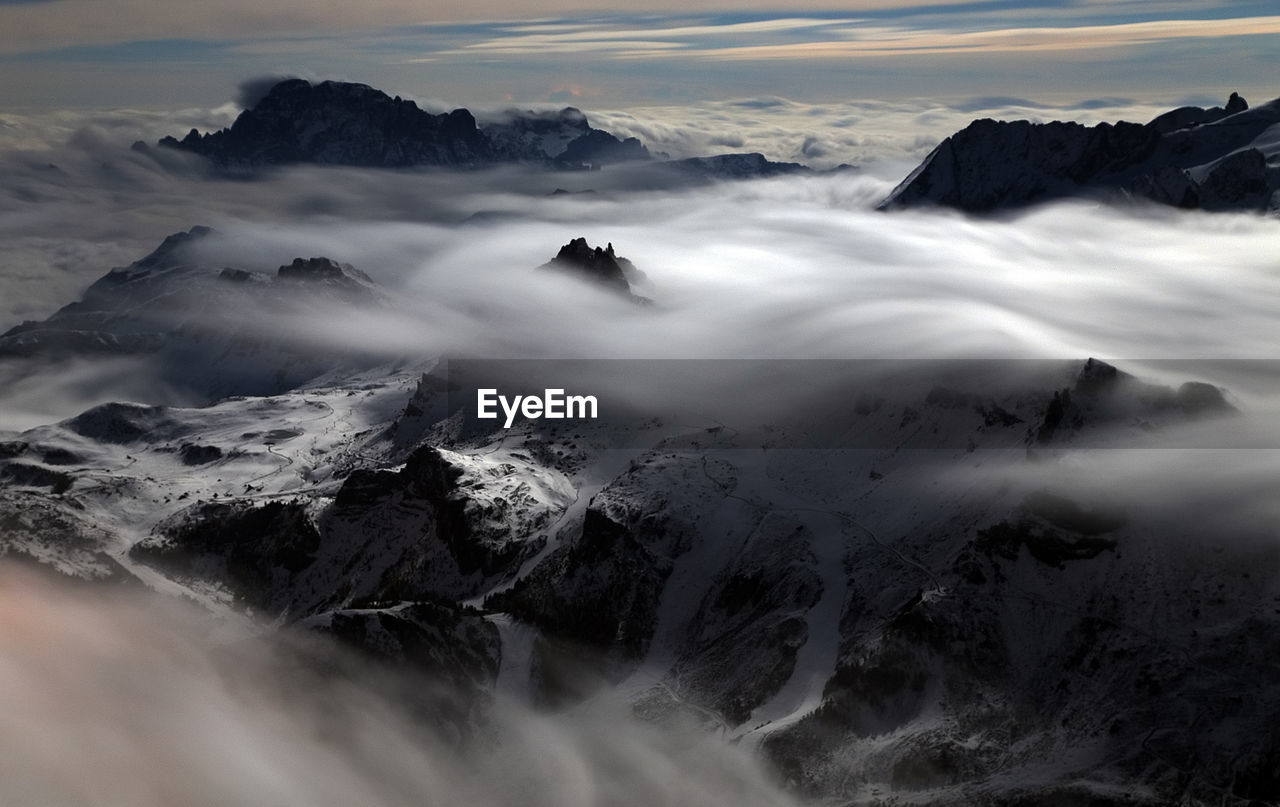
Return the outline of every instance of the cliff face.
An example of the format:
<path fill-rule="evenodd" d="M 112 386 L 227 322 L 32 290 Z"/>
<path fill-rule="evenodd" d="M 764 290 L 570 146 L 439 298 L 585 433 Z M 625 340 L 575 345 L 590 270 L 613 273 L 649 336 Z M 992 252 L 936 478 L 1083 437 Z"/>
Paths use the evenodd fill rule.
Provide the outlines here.
<path fill-rule="evenodd" d="M 650 158 L 647 150 L 635 137 L 622 140 L 603 130 L 592 129 L 581 111 L 570 107 L 555 113 L 515 113 L 500 122 L 480 126 L 471 112 L 463 108 L 436 115 L 421 109 L 413 102 L 389 95 L 363 84 L 328 81 L 313 85 L 302 79 L 287 79 L 274 86 L 253 108 L 245 110 L 230 128 L 206 134 L 193 130 L 180 140 L 167 136 L 159 145 L 199 154 L 223 169 L 248 169 L 300 163 L 395 168 L 422 166 L 473 167 L 514 162 L 574 168 Z"/>
<path fill-rule="evenodd" d="M 229 129 L 203 135 L 193 130 L 181 141 L 166 137 L 160 144 L 201 154 L 222 167 L 251 167 L 296 163 L 311 163 L 393 167 L 420 165 L 467 165 L 494 160 L 494 147 L 481 133 L 472 114 L 463 108 L 439 116 L 420 109 L 414 102 L 388 96 L 366 85 L 326 81 L 316 85 L 297 78 L 278 83 L 255 107 L 242 113 Z"/>
<path fill-rule="evenodd" d="M 230 128 L 203 134 L 194 129 L 181 139 L 169 136 L 158 141 L 162 147 L 193 153 L 207 159 L 216 169 L 238 174 L 281 165 L 311 164 L 385 168 L 439 167 L 467 169 L 516 164 L 560 170 L 594 169 L 625 163 L 670 168 L 684 181 L 738 180 L 809 171 L 803 164 L 771 162 L 759 154 L 726 154 L 669 161 L 662 154 L 654 155 L 637 137 L 622 137 L 591 126 L 586 115 L 574 106 L 555 110 L 511 110 L 479 120 L 465 108 L 438 115 L 421 109 L 413 101 L 393 97 L 364 84 L 327 81 L 314 85 L 300 78 L 280 81 L 250 109 L 244 110 Z"/>
<path fill-rule="evenodd" d="M 987 212 L 1077 195 L 1121 194 L 1188 209 L 1276 211 L 1280 186 L 1280 169 L 1267 165 L 1280 159 L 1280 137 L 1274 127 L 1280 123 L 1280 101 L 1250 110 L 1244 100 L 1234 93 L 1226 106 L 1209 109 L 1186 107 L 1166 113 L 1147 124 L 1122 123 L 1087 126 L 1077 123 L 979 120 L 943 141 L 880 205 L 884 209 L 937 205 L 973 212 Z"/>

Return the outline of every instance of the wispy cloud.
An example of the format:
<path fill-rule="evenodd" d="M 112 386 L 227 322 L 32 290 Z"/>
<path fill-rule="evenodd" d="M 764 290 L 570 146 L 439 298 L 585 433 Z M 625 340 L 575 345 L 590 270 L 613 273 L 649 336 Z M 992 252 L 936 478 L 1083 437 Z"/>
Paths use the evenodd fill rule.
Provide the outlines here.
<path fill-rule="evenodd" d="M 693 49 L 715 41 L 727 46 L 751 39 L 761 45 L 783 37 L 788 41 L 810 41 L 820 36 L 822 31 L 834 31 L 860 21 L 850 18 L 793 17 L 735 22 L 692 24 L 612 22 L 567 25 L 556 23 L 537 25 L 522 25 L 500 28 L 489 38 L 434 54 L 432 58 L 481 54 L 513 56 L 548 55 L 582 52 L 614 51 L 620 57 Z"/>
<path fill-rule="evenodd" d="M 477 0 L 467 4 L 423 3 L 413 0 L 368 0 L 362 3 L 317 3 L 312 0 L 227 0 L 217 3 L 156 3 L 152 0 L 68 0 L 25 2 L 0 1 L 0 53 L 14 53 L 78 45 L 189 37 L 194 32 L 218 38 L 322 35 L 428 25 L 522 23 L 552 16 L 595 14 L 601 9 L 598 0 Z M 674 15 L 767 15 L 779 6 L 774 0 L 647 0 L 631 14 Z M 934 8 L 967 8 L 998 2 L 994 0 L 814 0 L 806 4 L 813 13 L 842 14 L 876 12 L 895 13 Z"/>
<path fill-rule="evenodd" d="M 554 56 L 577 52 L 604 53 L 618 59 L 673 58 L 736 60 L 799 60 L 848 58 L 864 56 L 921 56 L 941 54 L 1035 52 L 1088 50 L 1145 45 L 1178 39 L 1209 39 L 1280 34 L 1280 15 L 1221 19 L 1171 19 L 1099 25 L 1006 27 L 979 30 L 966 30 L 938 27 L 922 28 L 849 19 L 791 18 L 734 23 L 639 28 L 631 25 L 518 26 L 502 30 L 489 38 L 432 54 L 433 58 L 474 55 L 523 57 Z"/>
<path fill-rule="evenodd" d="M 405 96 L 449 97 L 469 107 L 509 99 L 547 99 L 552 87 L 575 82 L 596 84 L 614 104 L 629 105 L 678 98 L 702 101 L 770 92 L 808 100 L 915 95 L 1078 95 L 1077 86 L 1116 95 L 1219 92 L 1224 87 L 1270 95 L 1258 65 L 1280 54 L 1280 20 L 1272 0 L 1062 0 L 945 0 L 813 0 L 804 13 L 778 13 L 776 0 L 648 0 L 622 13 L 604 13 L 584 6 L 597 0 L 550 0 L 530 9 L 531 0 L 485 0 L 451 9 L 425 8 L 408 0 L 373 0 L 357 6 L 288 0 L 266 4 L 235 0 L 217 6 L 177 4 L 156 8 L 152 0 L 111 0 L 74 0 L 16 5 L 0 2 L 0 92 L 12 107 L 47 108 L 55 104 L 114 105 L 217 103 L 216 93 L 249 75 L 282 73 L 350 77 Z"/>
<path fill-rule="evenodd" d="M 840 31 L 848 39 L 806 43 L 801 48 L 794 44 L 705 49 L 685 52 L 687 56 L 729 59 L 814 58 L 841 58 L 861 56 L 910 56 L 964 53 L 1010 53 L 1034 51 L 1068 51 L 1137 46 L 1181 39 L 1207 39 L 1280 34 L 1280 16 L 1215 20 L 1166 20 L 1109 25 L 1011 28 L 978 31 L 922 30 L 876 27 Z"/>

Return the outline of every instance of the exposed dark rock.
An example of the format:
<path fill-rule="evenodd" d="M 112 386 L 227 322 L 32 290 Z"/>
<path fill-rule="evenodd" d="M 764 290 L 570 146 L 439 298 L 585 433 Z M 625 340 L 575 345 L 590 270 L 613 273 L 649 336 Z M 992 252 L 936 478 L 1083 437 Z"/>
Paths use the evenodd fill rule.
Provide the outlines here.
<path fill-rule="evenodd" d="M 184 464 L 193 466 L 206 464 L 223 458 L 223 452 L 219 447 L 211 445 L 202 445 L 190 443 L 184 443 L 179 450 L 179 454 Z"/>
<path fill-rule="evenodd" d="M 1028 496 L 1023 505 L 1030 513 L 1054 526 L 1064 530 L 1082 535 L 1096 535 L 1114 531 L 1124 526 L 1127 522 L 1125 515 L 1117 509 L 1105 508 L 1086 509 L 1076 502 L 1061 496 L 1044 491 L 1039 491 Z"/>
<path fill-rule="evenodd" d="M 458 724 L 465 724 L 469 706 L 491 688 L 499 670 L 500 642 L 496 628 L 477 613 L 441 604 L 422 602 L 391 611 L 383 610 L 342 610 L 335 613 L 315 628 L 360 651 L 365 655 L 395 667 L 406 667 L 449 685 L 440 692 L 441 706 L 450 707 L 448 717 Z"/>
<path fill-rule="evenodd" d="M 1189 418 L 1229 415 L 1239 412 L 1226 399 L 1221 388 L 1202 382 L 1186 382 L 1180 386 L 1175 396 L 1177 404 Z"/>
<path fill-rule="evenodd" d="M 1208 110 L 1188 106 L 1163 114 L 1148 124 L 1121 123 L 1086 126 L 1077 123 L 979 120 L 943 141 L 881 204 L 881 210 L 934 204 L 974 212 L 986 212 L 1079 195 L 1132 196 L 1172 206 L 1213 210 L 1276 210 L 1273 197 L 1280 188 L 1280 169 L 1269 167 L 1278 156 L 1275 143 L 1260 136 L 1280 119 L 1280 100 L 1252 110 L 1234 93 L 1226 105 Z"/>
<path fill-rule="evenodd" d="M 556 160 L 562 155 L 569 144 L 592 131 L 584 114 L 574 107 L 566 107 L 556 111 L 511 111 L 499 121 L 484 123 L 481 128 L 502 158 L 521 162 L 544 163 L 549 159 Z"/>
<path fill-rule="evenodd" d="M 278 268 L 278 275 L 279 279 L 316 280 L 339 279 L 344 277 L 344 267 L 329 258 L 315 258 L 307 259 L 297 258 L 289 265 Z"/>
<path fill-rule="evenodd" d="M 688 175 L 710 180 L 728 180 L 761 178 L 804 173 L 811 173 L 812 169 L 799 163 L 781 162 L 770 161 L 759 153 L 736 153 L 674 160 L 664 163 L 665 166 Z"/>
<path fill-rule="evenodd" d="M 611 242 L 604 248 L 590 246 L 584 238 L 575 238 L 561 248 L 556 257 L 539 268 L 561 271 L 590 281 L 622 294 L 639 302 L 648 302 L 645 298 L 634 295 L 630 281 L 641 281 L 644 275 L 627 259 L 616 255 Z"/>
<path fill-rule="evenodd" d="M 1199 184 L 1200 206 L 1209 209 L 1264 209 L 1271 195 L 1270 181 L 1266 156 L 1258 148 L 1247 148 L 1231 154 L 1214 164 L 1203 181 Z"/>
<path fill-rule="evenodd" d="M 83 462 L 83 458 L 74 452 L 65 448 L 53 446 L 38 446 L 37 450 L 43 462 L 50 465 L 61 465 L 63 466 L 77 464 Z"/>
<path fill-rule="evenodd" d="M 164 382 L 193 402 L 210 402 L 229 395 L 276 394 L 338 367 L 365 367 L 382 360 L 361 344 L 320 348 L 300 325 L 306 317 L 331 315 L 335 305 L 385 310 L 392 301 L 369 276 L 351 266 L 322 257 L 297 259 L 274 275 L 207 262 L 208 247 L 201 243 L 215 232 L 199 225 L 188 232 L 170 235 L 154 252 L 127 266 L 112 269 L 87 288 L 81 300 L 68 304 L 44 321 L 24 323 L 0 335 L 0 354 L 25 360 L 71 357 L 149 355 L 148 364 Z"/>
<path fill-rule="evenodd" d="M 1093 358 L 1089 358 L 1077 376 L 1075 389 L 1077 393 L 1088 395 L 1096 395 L 1111 391 L 1124 379 L 1133 379 L 1130 375 L 1122 373 L 1114 366 Z"/>
<path fill-rule="evenodd" d="M 1053 438 L 1058 428 L 1062 423 L 1071 404 L 1070 391 L 1062 390 L 1053 394 L 1036 435 L 1036 442 L 1043 444 L 1050 442 Z"/>
<path fill-rule="evenodd" d="M 1130 123 L 1089 127 L 1076 123 L 1033 124 L 1027 121 L 1001 122 L 982 118 L 942 142 L 910 176 L 894 191 L 881 207 L 908 207 L 921 204 L 936 204 L 978 213 L 1063 195 L 1087 182 L 1107 180 L 1151 155 L 1160 139 L 1156 130 Z"/>
<path fill-rule="evenodd" d="M 1232 92 L 1226 106 L 1207 109 L 1192 106 L 1182 107 L 1163 114 L 1152 120 L 1148 125 L 1162 134 L 1181 129 L 1189 128 L 1215 122 L 1225 117 L 1248 109 L 1248 104 L 1238 93 Z"/>
<path fill-rule="evenodd" d="M 0 466 L 0 483 L 16 486 L 47 488 L 54 494 L 64 494 L 73 484 L 74 478 L 67 474 L 38 465 L 21 462 L 8 462 Z"/>
<path fill-rule="evenodd" d="M 603 130 L 592 129 L 569 143 L 564 152 L 555 159 L 557 163 L 566 167 L 594 167 L 623 162 L 649 160 L 651 156 L 645 146 L 635 137 L 620 139 Z"/>
<path fill-rule="evenodd" d="M 586 115 L 572 106 L 557 110 L 510 110 L 480 122 L 466 108 L 439 115 L 424 111 L 411 101 L 389 96 L 367 85 L 329 81 L 314 84 L 295 78 L 278 82 L 241 114 L 229 129 L 203 134 L 193 128 L 181 140 L 170 136 L 159 141 L 159 146 L 205 156 L 217 169 L 239 172 L 291 164 L 319 164 L 398 168 L 425 166 L 475 168 L 514 163 L 563 170 L 595 169 L 622 163 L 650 163 L 656 170 L 675 173 L 682 182 L 749 179 L 810 171 L 802 164 L 770 161 L 758 153 L 727 154 L 668 161 L 666 153 L 653 154 L 637 137 L 621 137 L 589 125 Z M 141 143 L 134 150 L 158 156 Z"/>
<path fill-rule="evenodd" d="M 1069 443 L 1081 438 L 1089 440 L 1090 429 L 1134 428 L 1151 431 L 1201 418 L 1231 416 L 1239 411 L 1226 399 L 1223 389 L 1201 382 L 1188 382 L 1176 388 L 1142 382 L 1133 376 L 1097 359 L 1089 359 L 1077 375 L 1074 386 L 1056 391 L 1047 402 L 1043 416 L 1027 440 L 1042 445 Z"/>
<path fill-rule="evenodd" d="M 155 535 L 135 545 L 130 551 L 131 556 L 183 577 L 204 575 L 212 564 L 221 567 L 220 579 L 241 602 L 253 607 L 265 608 L 287 578 L 311 565 L 320 546 L 320 533 L 308 515 L 306 503 L 273 501 L 261 506 L 249 502 L 201 503 L 162 522 L 155 528 Z"/>
<path fill-rule="evenodd" d="M 92 408 L 64 423 L 68 429 L 85 437 L 108 443 L 124 444 L 136 441 L 146 436 L 155 434 L 168 420 L 165 408 L 123 403 L 107 403 Z"/>
<path fill-rule="evenodd" d="M 249 281 L 252 277 L 252 273 L 244 270 L 232 268 L 224 268 L 219 274 L 219 280 L 238 283 Z"/>
<path fill-rule="evenodd" d="M 577 274 L 592 281 L 621 291 L 630 292 L 630 286 L 625 277 L 621 266 L 611 243 L 605 248 L 591 247 L 584 238 L 575 238 L 561 248 L 555 258 L 543 267 L 560 269 Z"/>
<path fill-rule="evenodd" d="M 180 141 L 168 136 L 159 142 L 163 146 L 197 153 L 223 168 L 251 168 L 298 163 L 391 167 L 438 165 L 467 166 L 493 162 L 496 156 L 493 146 L 477 127 L 474 117 L 465 108 L 442 114 L 427 113 L 411 101 L 391 97 L 364 84 L 327 81 L 314 85 L 302 79 L 289 79 L 276 84 L 252 109 L 244 110 L 230 128 L 204 135 L 193 129 Z"/>
<path fill-rule="evenodd" d="M 571 107 L 555 112 L 517 112 L 482 127 L 466 108 L 438 114 L 421 109 L 412 101 L 390 96 L 364 84 L 328 81 L 315 84 L 297 78 L 278 82 L 250 108 L 243 111 L 230 128 L 204 135 L 193 128 L 184 138 L 164 137 L 158 145 L 203 156 L 218 168 L 238 171 L 293 164 L 319 164 L 393 168 L 432 166 L 471 168 L 514 162 L 575 169 L 650 158 L 648 150 L 635 138 L 620 139 L 607 132 L 591 128 L 582 112 Z"/>
<path fill-rule="evenodd" d="M 976 404 L 973 410 L 982 416 L 984 426 L 997 426 L 1008 427 L 1025 422 L 1022 418 L 993 402 Z"/>
<path fill-rule="evenodd" d="M 1070 539 L 1053 530 L 1029 520 L 1024 519 L 1013 522 L 1003 521 L 977 532 L 974 545 L 989 556 L 998 556 L 1008 560 L 1016 560 L 1021 548 L 1025 546 L 1032 557 L 1044 564 L 1060 569 L 1065 568 L 1066 562 L 1091 559 L 1106 551 L 1114 551 L 1117 544 L 1115 540 L 1086 536 Z"/>
<path fill-rule="evenodd" d="M 340 263 L 326 257 L 313 257 L 308 259 L 296 258 L 289 264 L 279 267 L 277 274 L 277 280 L 284 283 L 307 284 L 313 286 L 324 286 L 347 293 L 362 296 L 372 291 L 373 281 L 369 276 L 346 263 Z"/>

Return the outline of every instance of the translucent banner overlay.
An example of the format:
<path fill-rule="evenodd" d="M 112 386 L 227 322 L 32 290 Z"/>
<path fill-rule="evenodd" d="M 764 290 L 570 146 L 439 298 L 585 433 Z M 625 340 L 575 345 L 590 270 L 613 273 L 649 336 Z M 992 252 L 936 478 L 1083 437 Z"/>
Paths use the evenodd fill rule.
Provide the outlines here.
<path fill-rule="evenodd" d="M 1245 361 L 835 360 L 501 360 L 447 359 L 422 380 L 414 406 L 446 423 L 452 437 L 480 443 L 509 436 L 573 436 L 618 448 L 652 446 L 655 438 L 690 447 L 946 450 L 1113 448 L 1280 448 L 1280 362 Z"/>

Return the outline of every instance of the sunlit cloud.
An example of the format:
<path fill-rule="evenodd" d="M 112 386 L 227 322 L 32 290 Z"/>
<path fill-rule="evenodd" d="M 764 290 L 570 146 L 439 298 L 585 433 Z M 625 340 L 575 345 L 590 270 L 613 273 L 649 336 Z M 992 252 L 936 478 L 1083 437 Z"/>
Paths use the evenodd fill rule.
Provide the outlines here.
<path fill-rule="evenodd" d="M 361 81 L 407 98 L 424 95 L 471 107 L 505 98 L 545 99 L 555 83 L 589 80 L 603 86 L 614 103 L 629 105 L 678 97 L 702 101 L 767 91 L 808 100 L 844 98 L 853 86 L 861 97 L 885 98 L 932 94 L 995 95 L 1047 94 L 1056 85 L 1094 86 L 1116 96 L 1149 92 L 1180 87 L 1183 95 L 1233 88 L 1263 96 L 1265 76 L 1253 67 L 1274 55 L 1280 43 L 1274 8 L 1261 0 L 1173 0 L 1047 3 L 817 0 L 801 12 L 779 12 L 776 3 L 707 0 L 694 4 L 654 0 L 618 13 L 577 7 L 579 0 L 555 0 L 536 9 L 509 0 L 486 0 L 454 8 L 426 8 L 400 0 L 373 0 L 358 7 L 287 0 L 264 7 L 233 0 L 216 8 L 197 4 L 154 7 L 149 0 L 118 0 L 107 7 L 91 0 L 61 0 L 49 4 L 0 7 L 0 91 L 13 107 L 47 108 L 59 103 L 99 107 L 218 102 L 217 87 L 233 86 L 247 74 L 294 74 Z M 834 71 L 858 69 L 856 83 Z M 1140 71 L 1125 67 L 1140 59 Z"/>
<path fill-rule="evenodd" d="M 533 55 L 555 55 L 579 52 L 616 51 L 615 56 L 624 57 L 623 51 L 633 51 L 632 56 L 642 56 L 647 52 L 663 52 L 690 47 L 690 41 L 723 38 L 739 41 L 744 37 L 766 37 L 770 35 L 834 29 L 857 23 L 856 19 L 783 18 L 741 22 L 728 22 L 717 25 L 629 25 L 616 28 L 607 24 L 563 26 L 516 26 L 500 30 L 498 36 L 434 54 L 432 58 L 477 54 L 518 56 Z"/>
<path fill-rule="evenodd" d="M 601 7 L 593 0 L 481 0 L 466 4 L 427 4 L 408 0 L 372 0 L 359 4 L 320 4 L 305 0 L 282 0 L 268 4 L 245 0 L 233 0 L 215 5 L 181 3 L 157 4 L 148 0 L 116 0 L 110 4 L 89 0 L 60 0 L 56 3 L 0 4 L 0 53 L 16 53 L 76 45 L 114 43 L 192 36 L 257 38 L 284 35 L 318 35 L 393 29 L 402 26 L 452 24 L 520 24 L 551 15 L 598 13 Z M 766 13 L 777 8 L 775 0 L 702 0 L 692 5 L 681 0 L 649 0 L 635 12 L 658 14 L 721 14 Z M 974 5 L 974 0 L 815 0 L 805 5 L 814 13 L 906 12 L 914 9 Z"/>
<path fill-rule="evenodd" d="M 672 58 L 738 60 L 789 60 L 834 59 L 873 56 L 915 57 L 943 54 L 981 54 L 1092 50 L 1138 46 L 1183 39 L 1209 39 L 1280 34 L 1280 15 L 1211 20 L 1163 20 L 1100 25 L 1019 27 L 976 30 L 921 28 L 853 20 L 785 19 L 730 24 L 646 28 L 643 39 L 635 38 L 640 29 L 631 27 L 581 26 L 569 30 L 543 29 L 531 26 L 510 29 L 488 39 L 434 54 L 433 58 L 474 54 L 517 56 L 554 56 L 577 52 L 602 52 L 619 59 Z M 787 33 L 788 41 L 742 43 L 744 37 Z"/>

